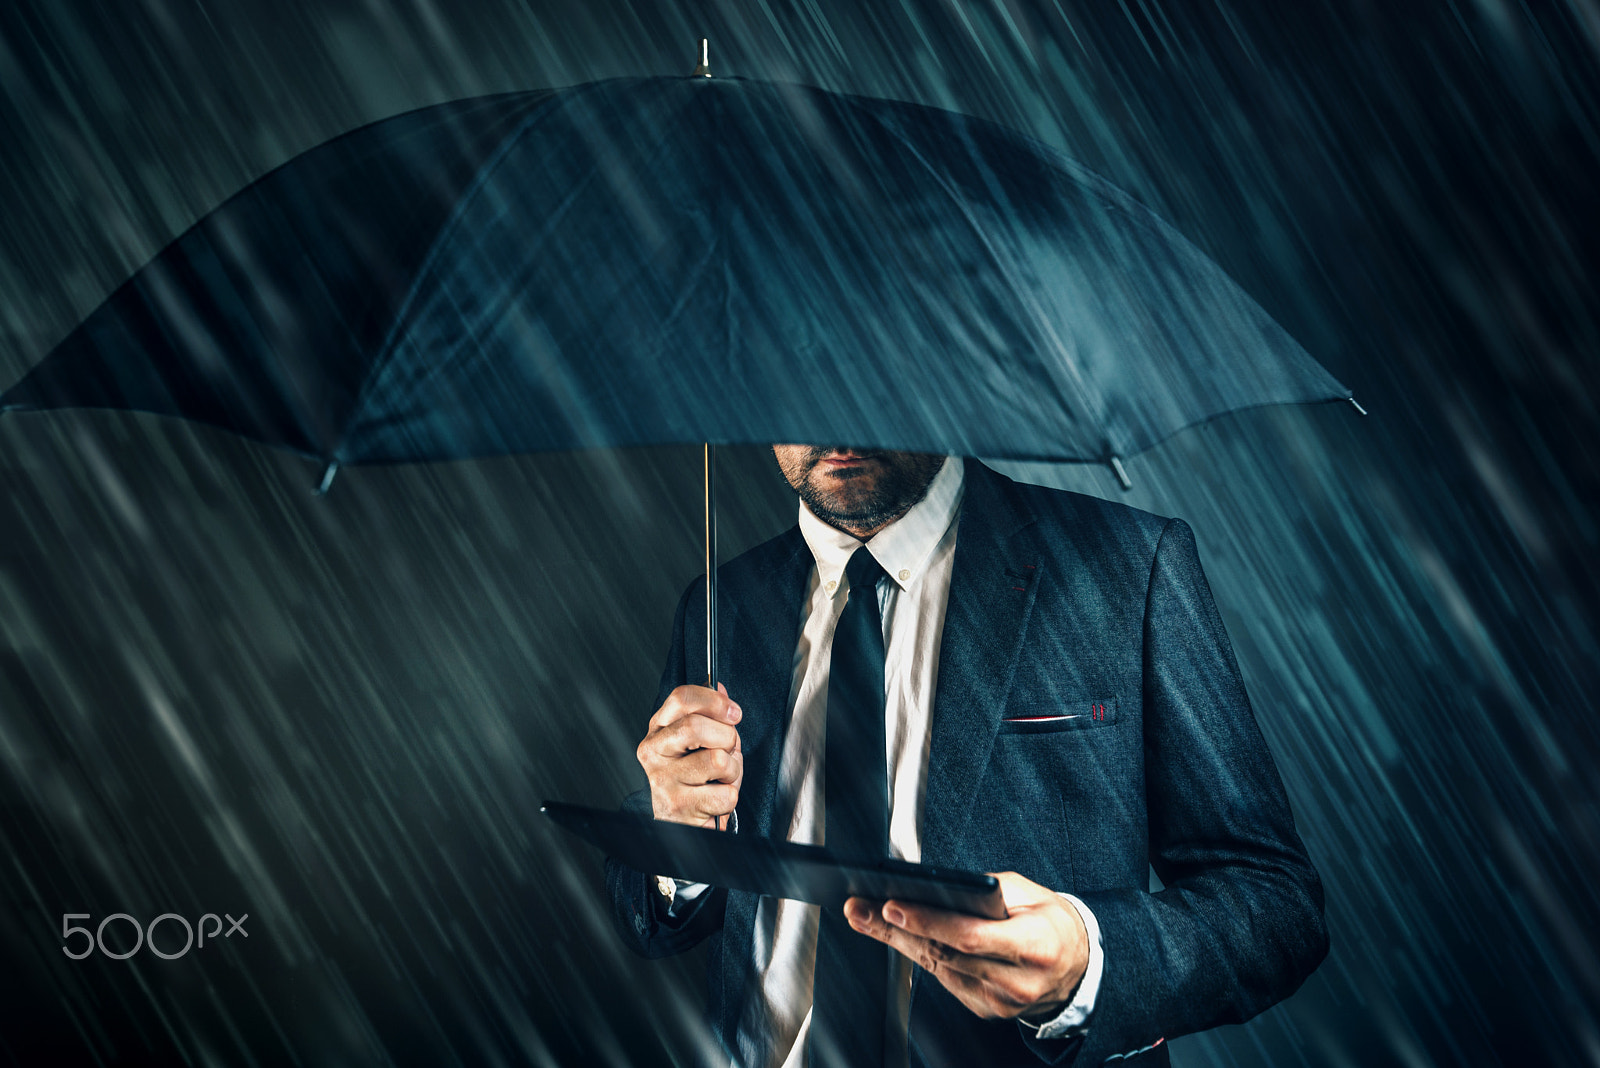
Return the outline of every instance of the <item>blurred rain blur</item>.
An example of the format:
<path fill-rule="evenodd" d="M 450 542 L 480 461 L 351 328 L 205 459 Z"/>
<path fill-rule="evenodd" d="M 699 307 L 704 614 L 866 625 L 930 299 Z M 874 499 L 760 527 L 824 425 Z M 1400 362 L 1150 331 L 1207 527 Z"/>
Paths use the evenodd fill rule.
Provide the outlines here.
<path fill-rule="evenodd" d="M 1185 432 L 1129 462 L 1129 494 L 1103 469 L 1004 464 L 1005 471 L 1189 519 L 1309 848 L 1326 881 L 1333 954 L 1300 994 L 1253 1022 L 1174 1042 L 1180 1066 L 1600 1063 L 1596 686 L 1600 686 L 1595 256 L 1594 176 L 1600 172 L 1600 8 L 1594 0 L 1268 3 L 766 0 L 712 2 L 337 0 L 12 0 L 0 13 L 0 382 L 11 384 L 146 259 L 229 194 L 304 149 L 367 122 L 456 97 L 627 75 L 686 74 L 707 35 L 715 71 L 937 105 L 997 120 L 1063 149 L 1156 210 L 1215 259 L 1372 411 L 1365 420 L 1343 405 L 1246 411 Z M 597 857 L 536 814 L 543 797 L 607 805 L 644 783 L 632 753 L 648 717 L 676 597 L 699 567 L 699 450 L 625 450 L 353 470 L 315 499 L 316 466 L 211 429 L 124 412 L 0 416 L 0 1063 L 659 1064 L 687 1062 L 699 1044 L 700 959 L 640 962 L 611 934 Z M 219 938 L 177 960 L 64 956 L 61 915 L 249 913 L 246 937 Z M 722 549 L 736 553 L 791 523 L 794 501 L 758 448 L 724 453 Z"/>

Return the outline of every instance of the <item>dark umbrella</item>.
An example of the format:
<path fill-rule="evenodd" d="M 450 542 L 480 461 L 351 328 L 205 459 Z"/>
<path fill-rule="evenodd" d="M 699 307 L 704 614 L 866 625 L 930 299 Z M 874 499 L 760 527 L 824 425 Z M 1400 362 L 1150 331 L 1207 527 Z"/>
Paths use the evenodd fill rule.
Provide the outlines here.
<path fill-rule="evenodd" d="M 140 410 L 207 422 L 325 462 L 325 488 L 337 465 L 455 459 L 526 451 L 679 442 L 819 442 L 995 457 L 1111 463 L 1148 447 L 1180 428 L 1244 406 L 1349 398 L 1349 394 L 1207 258 L 1147 209 L 1051 148 L 984 120 L 912 104 L 834 94 L 807 86 L 695 77 L 618 80 L 439 104 L 364 127 L 303 154 L 249 186 L 173 241 L 0 399 L 0 411 L 89 406 Z"/>

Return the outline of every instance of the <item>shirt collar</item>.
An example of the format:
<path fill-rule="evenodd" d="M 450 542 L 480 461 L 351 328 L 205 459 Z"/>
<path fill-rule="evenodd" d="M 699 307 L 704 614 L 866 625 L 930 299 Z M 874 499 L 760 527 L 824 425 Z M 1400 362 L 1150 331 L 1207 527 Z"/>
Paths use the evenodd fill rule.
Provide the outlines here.
<path fill-rule="evenodd" d="M 964 463 L 958 457 L 947 457 L 923 498 L 905 514 L 865 542 L 820 520 L 802 501 L 799 506 L 799 526 L 816 562 L 820 581 L 830 597 L 837 594 L 844 569 L 854 551 L 864 543 L 892 581 L 907 591 L 918 580 L 929 558 L 957 515 L 964 490 Z"/>

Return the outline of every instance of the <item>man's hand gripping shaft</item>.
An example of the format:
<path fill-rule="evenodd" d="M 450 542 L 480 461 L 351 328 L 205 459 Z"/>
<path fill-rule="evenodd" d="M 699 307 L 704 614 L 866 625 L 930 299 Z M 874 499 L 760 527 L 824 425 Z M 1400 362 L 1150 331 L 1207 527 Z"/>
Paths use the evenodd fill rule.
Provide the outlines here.
<path fill-rule="evenodd" d="M 737 805 L 743 770 L 743 759 L 739 734 L 735 727 L 742 717 L 741 707 L 730 699 L 725 688 L 719 683 L 717 689 L 689 685 L 677 687 L 651 718 L 648 732 L 635 753 L 648 778 L 654 818 L 722 830 Z"/>

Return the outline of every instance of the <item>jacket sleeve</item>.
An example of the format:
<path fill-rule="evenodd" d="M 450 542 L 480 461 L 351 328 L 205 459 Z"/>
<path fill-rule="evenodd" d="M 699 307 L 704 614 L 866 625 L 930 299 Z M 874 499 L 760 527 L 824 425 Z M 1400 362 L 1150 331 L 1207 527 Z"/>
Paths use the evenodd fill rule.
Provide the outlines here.
<path fill-rule="evenodd" d="M 693 947 L 721 927 L 727 896 L 726 890 L 715 889 L 701 895 L 676 917 L 667 917 L 666 899 L 657 891 L 655 875 L 637 871 L 609 857 L 605 861 L 606 886 L 611 900 L 613 921 L 628 947 L 644 957 L 657 958 L 676 954 Z M 704 588 L 702 577 L 685 592 L 677 607 L 671 647 L 654 706 L 658 709 L 675 688 L 689 681 L 685 632 L 687 607 Z M 649 792 L 647 788 L 627 796 L 621 810 L 648 815 L 652 812 Z"/>
<path fill-rule="evenodd" d="M 1322 885 L 1298 836 L 1276 767 L 1252 714 L 1234 655 L 1200 566 L 1191 530 L 1180 520 L 1171 520 L 1163 531 L 1152 563 L 1143 628 L 1143 720 L 1150 859 L 1165 888 L 1154 895 L 1135 888 L 1081 893 L 1098 919 L 1104 943 L 1105 969 L 1095 1012 L 1076 1065 L 1098 1065 L 1107 1057 L 1142 1049 L 1161 1039 L 1246 1020 L 1294 992 L 1327 954 Z"/>

